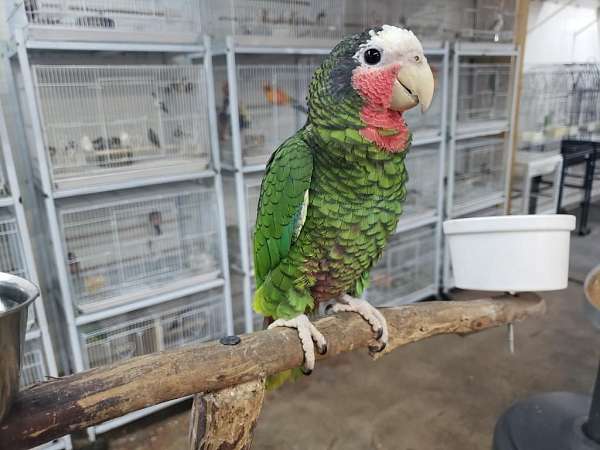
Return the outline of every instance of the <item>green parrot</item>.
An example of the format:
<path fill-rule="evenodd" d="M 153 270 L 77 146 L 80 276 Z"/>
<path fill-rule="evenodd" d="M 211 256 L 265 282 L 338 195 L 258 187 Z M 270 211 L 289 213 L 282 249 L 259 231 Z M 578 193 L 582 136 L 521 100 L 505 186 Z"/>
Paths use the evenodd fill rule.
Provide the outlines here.
<path fill-rule="evenodd" d="M 321 354 L 327 351 L 326 340 L 306 316 L 321 302 L 335 300 L 333 311 L 356 311 L 371 325 L 377 342 L 370 347 L 371 352 L 382 351 L 388 340 L 387 324 L 382 314 L 360 296 L 368 283 L 370 270 L 380 257 L 389 237 L 396 229 L 406 192 L 407 173 L 405 167 L 405 158 L 411 143 L 411 135 L 401 113 L 419 104 L 425 112 L 433 98 L 434 79 L 420 42 L 411 31 L 393 26 L 384 26 L 347 37 L 334 48 L 315 72 L 309 87 L 307 121 L 303 128 L 279 146 L 269 160 L 261 186 L 254 237 L 254 266 L 257 289 L 253 301 L 254 310 L 266 317 L 270 327 L 289 327 L 297 329 L 304 352 L 303 373 L 308 374 L 313 370 L 315 361 L 313 340 Z M 270 384 L 276 385 L 300 370 L 283 373 Z"/>

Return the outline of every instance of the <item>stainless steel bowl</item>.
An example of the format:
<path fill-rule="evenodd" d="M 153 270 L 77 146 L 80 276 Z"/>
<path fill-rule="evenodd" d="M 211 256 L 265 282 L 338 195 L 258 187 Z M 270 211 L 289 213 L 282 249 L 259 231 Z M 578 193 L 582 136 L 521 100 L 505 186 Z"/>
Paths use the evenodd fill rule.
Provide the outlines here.
<path fill-rule="evenodd" d="M 26 331 L 28 307 L 39 295 L 39 290 L 34 284 L 20 277 L 0 272 L 0 423 L 7 414 L 11 406 L 14 395 L 19 391 L 19 378 Z"/>
<path fill-rule="evenodd" d="M 585 314 L 596 328 L 600 329 L 600 308 L 595 305 L 591 302 L 591 296 L 589 290 L 592 280 L 595 278 L 596 274 L 600 273 L 600 265 L 596 265 L 587 275 L 584 282 L 584 302 Z"/>

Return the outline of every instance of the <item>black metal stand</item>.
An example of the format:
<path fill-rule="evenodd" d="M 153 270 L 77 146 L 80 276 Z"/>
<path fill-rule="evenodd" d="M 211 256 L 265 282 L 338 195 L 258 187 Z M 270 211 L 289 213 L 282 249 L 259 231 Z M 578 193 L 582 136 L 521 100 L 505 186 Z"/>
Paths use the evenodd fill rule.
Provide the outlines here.
<path fill-rule="evenodd" d="M 514 404 L 503 414 L 497 423 L 493 440 L 493 450 L 600 450 L 600 366 L 592 396 L 566 392 L 559 392 L 540 394 Z"/>
<path fill-rule="evenodd" d="M 559 190 L 557 213 L 560 213 L 563 199 L 563 191 L 565 187 L 575 188 L 583 190 L 583 199 L 581 203 L 581 214 L 578 223 L 578 234 L 583 236 L 588 234 L 590 230 L 587 224 L 589 213 L 596 161 L 600 156 L 600 143 L 595 141 L 573 140 L 563 140 L 561 143 L 561 153 L 563 157 L 563 163 L 561 177 L 561 183 Z M 583 174 L 570 173 L 569 168 L 583 164 L 585 168 Z M 582 184 L 567 183 L 566 178 L 573 179 L 579 178 L 582 179 Z"/>

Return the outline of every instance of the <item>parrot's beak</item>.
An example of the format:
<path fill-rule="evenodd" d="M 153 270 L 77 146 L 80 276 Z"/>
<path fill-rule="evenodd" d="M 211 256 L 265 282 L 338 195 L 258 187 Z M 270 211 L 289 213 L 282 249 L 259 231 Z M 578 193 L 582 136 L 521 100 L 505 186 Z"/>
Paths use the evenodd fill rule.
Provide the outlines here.
<path fill-rule="evenodd" d="M 398 111 L 404 111 L 413 108 L 419 103 L 424 113 L 429 107 L 433 98 L 434 88 L 434 80 L 432 72 L 426 60 L 423 60 L 419 62 L 410 64 L 402 68 L 398 73 L 394 82 L 390 109 Z"/>

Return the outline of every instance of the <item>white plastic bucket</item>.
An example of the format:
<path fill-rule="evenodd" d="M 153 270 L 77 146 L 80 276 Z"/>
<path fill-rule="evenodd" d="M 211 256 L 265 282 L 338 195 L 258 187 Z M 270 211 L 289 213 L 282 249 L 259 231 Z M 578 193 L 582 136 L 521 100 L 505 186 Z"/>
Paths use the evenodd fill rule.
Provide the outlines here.
<path fill-rule="evenodd" d="M 575 227 L 575 217 L 570 215 L 518 215 L 459 219 L 444 221 L 443 230 L 448 239 L 455 283 L 458 288 L 497 291 L 540 291 L 564 289 L 568 283 L 568 276 L 570 233 Z"/>

